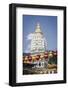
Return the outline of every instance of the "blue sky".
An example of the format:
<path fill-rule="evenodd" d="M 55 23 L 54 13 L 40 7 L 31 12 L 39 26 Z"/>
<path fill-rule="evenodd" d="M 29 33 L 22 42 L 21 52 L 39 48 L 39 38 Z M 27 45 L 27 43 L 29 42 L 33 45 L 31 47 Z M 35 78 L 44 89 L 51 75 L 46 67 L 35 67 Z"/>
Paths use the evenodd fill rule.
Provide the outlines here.
<path fill-rule="evenodd" d="M 35 30 L 35 29 L 37 22 L 39 22 L 41 27 L 41 29 L 45 38 L 46 38 L 47 44 L 47 50 L 56 50 L 57 48 L 57 16 L 43 16 L 29 15 L 23 15 L 22 18 L 23 18 L 22 23 L 23 21 L 23 29 L 22 27 L 23 31 L 22 29 L 23 33 L 23 44 L 24 52 L 30 52 L 30 40 L 28 38 L 29 34 L 33 33 Z"/>

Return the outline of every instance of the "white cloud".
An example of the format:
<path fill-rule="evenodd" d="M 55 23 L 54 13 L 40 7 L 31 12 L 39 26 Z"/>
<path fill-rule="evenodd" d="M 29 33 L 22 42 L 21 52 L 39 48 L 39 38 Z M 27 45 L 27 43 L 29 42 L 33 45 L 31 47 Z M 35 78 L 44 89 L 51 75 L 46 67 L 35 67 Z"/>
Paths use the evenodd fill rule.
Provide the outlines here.
<path fill-rule="evenodd" d="M 31 33 L 27 36 L 27 40 L 31 40 L 33 38 L 33 34 Z"/>

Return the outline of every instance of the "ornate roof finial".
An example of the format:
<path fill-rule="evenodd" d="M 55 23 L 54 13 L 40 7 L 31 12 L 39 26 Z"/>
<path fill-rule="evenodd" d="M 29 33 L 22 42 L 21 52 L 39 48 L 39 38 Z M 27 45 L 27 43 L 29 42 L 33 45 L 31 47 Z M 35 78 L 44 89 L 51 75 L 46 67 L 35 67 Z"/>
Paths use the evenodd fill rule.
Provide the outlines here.
<path fill-rule="evenodd" d="M 38 21 L 37 25 L 37 29 L 40 29 L 40 25 Z"/>
<path fill-rule="evenodd" d="M 38 22 L 36 26 L 36 28 L 35 32 L 39 33 L 40 31 L 41 33 L 41 28 L 39 22 Z"/>

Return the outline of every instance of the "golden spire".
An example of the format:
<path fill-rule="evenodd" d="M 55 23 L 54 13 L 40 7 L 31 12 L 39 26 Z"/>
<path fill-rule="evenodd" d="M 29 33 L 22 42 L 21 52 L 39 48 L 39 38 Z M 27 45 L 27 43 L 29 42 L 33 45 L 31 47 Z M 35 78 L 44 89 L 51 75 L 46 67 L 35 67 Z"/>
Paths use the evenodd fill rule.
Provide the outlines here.
<path fill-rule="evenodd" d="M 41 29 L 40 25 L 41 24 L 37 23 L 35 31 L 37 33 L 41 33 L 42 32 Z"/>

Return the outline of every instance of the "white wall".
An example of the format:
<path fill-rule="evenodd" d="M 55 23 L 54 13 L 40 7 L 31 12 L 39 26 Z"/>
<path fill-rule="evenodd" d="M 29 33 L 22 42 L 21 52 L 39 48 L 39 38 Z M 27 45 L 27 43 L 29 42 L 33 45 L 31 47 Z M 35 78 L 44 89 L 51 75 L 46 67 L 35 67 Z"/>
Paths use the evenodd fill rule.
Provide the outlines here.
<path fill-rule="evenodd" d="M 5 89 L 10 90 L 14 89 L 13 90 L 17 89 L 18 90 L 20 88 L 22 90 L 22 89 L 25 90 L 23 89 L 28 90 L 26 89 L 31 90 L 37 90 L 35 89 L 42 90 L 40 89 L 45 90 L 45 89 L 48 90 L 54 90 L 52 89 L 59 90 L 57 89 L 62 90 L 66 89 L 65 90 L 68 88 L 68 84 L 64 84 L 50 85 L 33 86 L 21 87 L 13 87 L 15 88 L 8 86 L 8 79 L 9 75 L 8 77 L 9 63 L 9 51 L 8 53 L 9 49 L 8 50 L 9 46 L 8 43 L 9 45 L 8 39 L 9 41 L 9 14 L 8 10 L 9 12 L 9 7 L 8 7 L 10 3 L 21 3 L 36 4 L 51 5 L 52 5 L 67 6 L 68 8 L 68 0 L 0 0 L 0 90 L 5 90 Z M 68 11 L 67 9 L 67 13 L 68 15 Z M 67 64 L 68 65 L 68 61 Z M 68 68 L 68 66 L 66 67 Z M 67 20 L 68 22 L 68 19 Z M 68 31 L 67 32 L 68 34 Z"/>

